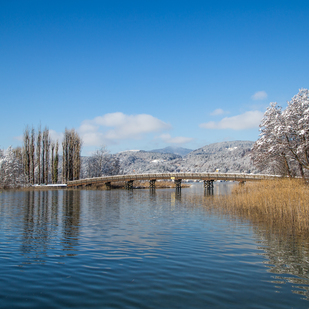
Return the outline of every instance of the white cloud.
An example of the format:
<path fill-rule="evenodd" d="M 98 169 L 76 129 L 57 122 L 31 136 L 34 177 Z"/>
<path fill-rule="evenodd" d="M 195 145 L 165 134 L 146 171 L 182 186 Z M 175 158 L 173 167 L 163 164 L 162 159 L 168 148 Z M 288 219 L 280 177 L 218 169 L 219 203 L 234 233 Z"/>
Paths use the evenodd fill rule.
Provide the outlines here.
<path fill-rule="evenodd" d="M 250 97 L 254 100 L 263 100 L 267 98 L 268 96 L 266 92 L 264 91 L 259 91 L 255 93 Z"/>
<path fill-rule="evenodd" d="M 221 115 L 226 113 L 224 110 L 219 108 L 220 109 L 215 109 L 210 115 L 216 116 L 217 115 Z"/>
<path fill-rule="evenodd" d="M 212 121 L 210 122 L 205 123 L 198 125 L 202 128 L 211 129 L 224 129 L 243 130 L 258 127 L 263 116 L 263 113 L 259 111 L 249 111 L 242 114 L 236 116 L 223 118 L 221 121 L 217 122 Z"/>
<path fill-rule="evenodd" d="M 148 114 L 128 115 L 119 112 L 102 115 L 91 120 L 83 121 L 79 129 L 79 130 L 85 146 L 96 146 L 104 144 L 114 144 L 117 140 L 134 139 L 141 139 L 145 134 L 150 133 L 158 132 L 170 129 L 170 125 Z M 107 132 L 105 128 L 111 128 L 107 130 Z"/>
<path fill-rule="evenodd" d="M 55 142 L 58 140 L 59 144 L 61 144 L 64 136 L 64 133 L 60 132 L 62 133 L 59 133 L 53 130 L 49 130 L 49 134 L 52 141 Z"/>
<path fill-rule="evenodd" d="M 99 146 L 107 144 L 109 145 L 114 143 L 110 141 L 107 141 L 103 133 L 96 131 L 92 131 L 94 132 L 89 132 L 81 133 L 81 137 L 83 142 L 83 145 L 88 146 Z"/>
<path fill-rule="evenodd" d="M 170 134 L 163 134 L 159 136 L 163 141 L 167 143 L 180 144 L 184 144 L 192 141 L 193 139 L 194 138 L 182 137 L 181 136 L 172 138 Z"/>
<path fill-rule="evenodd" d="M 13 137 L 14 139 L 18 141 L 23 142 L 23 135 L 21 135 Z"/>

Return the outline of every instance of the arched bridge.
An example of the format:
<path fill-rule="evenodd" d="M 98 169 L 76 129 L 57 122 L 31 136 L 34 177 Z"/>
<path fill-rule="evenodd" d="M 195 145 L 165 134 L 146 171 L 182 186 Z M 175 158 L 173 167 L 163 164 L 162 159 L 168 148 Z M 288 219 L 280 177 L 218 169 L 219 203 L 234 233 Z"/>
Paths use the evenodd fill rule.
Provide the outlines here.
<path fill-rule="evenodd" d="M 110 189 L 111 187 L 111 183 L 114 182 L 124 181 L 126 189 L 133 189 L 133 182 L 137 180 L 148 180 L 150 184 L 150 188 L 155 188 L 155 180 L 173 179 L 175 183 L 177 188 L 181 188 L 181 181 L 186 179 L 193 180 L 203 180 L 205 188 L 209 188 L 213 187 L 213 182 L 217 180 L 232 181 L 244 182 L 249 181 L 255 181 L 267 179 L 276 179 L 280 177 L 275 175 L 250 174 L 240 173 L 148 173 L 144 174 L 119 175 L 113 176 L 109 176 L 90 178 L 83 179 L 71 181 L 68 180 L 67 187 L 74 187 L 72 188 L 91 186 L 99 186 L 104 185 Z"/>

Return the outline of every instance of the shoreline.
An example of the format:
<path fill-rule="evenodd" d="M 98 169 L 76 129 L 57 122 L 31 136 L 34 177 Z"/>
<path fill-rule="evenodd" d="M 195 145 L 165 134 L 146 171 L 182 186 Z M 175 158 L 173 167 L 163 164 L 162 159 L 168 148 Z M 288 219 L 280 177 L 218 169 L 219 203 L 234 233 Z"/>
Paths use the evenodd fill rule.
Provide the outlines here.
<path fill-rule="evenodd" d="M 111 189 L 107 189 L 103 183 L 103 185 L 95 186 L 84 187 L 75 189 L 76 188 L 68 188 L 66 184 L 59 184 L 39 185 L 35 185 L 27 187 L 19 188 L 14 188 L 0 189 L 0 193 L 2 191 L 47 191 L 52 190 L 50 191 L 61 190 L 99 190 L 106 191 L 110 190 L 121 189 L 126 190 L 124 182 L 115 182 L 111 185 Z M 176 186 L 173 182 L 165 181 L 156 182 L 155 188 L 160 189 L 166 189 L 175 188 Z M 149 181 L 135 181 L 135 186 L 134 184 L 133 189 L 149 189 Z M 191 187 L 191 184 L 187 183 L 182 183 L 181 188 L 187 188 Z"/>

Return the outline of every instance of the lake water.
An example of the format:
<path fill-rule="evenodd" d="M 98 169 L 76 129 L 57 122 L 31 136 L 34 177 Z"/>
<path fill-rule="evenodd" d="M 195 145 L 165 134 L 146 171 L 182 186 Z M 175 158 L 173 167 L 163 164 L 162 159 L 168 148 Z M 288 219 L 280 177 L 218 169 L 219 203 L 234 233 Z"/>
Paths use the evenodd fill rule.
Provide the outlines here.
<path fill-rule="evenodd" d="M 298 242 L 291 236 L 279 237 L 245 221 L 217 213 L 208 206 L 213 197 L 206 194 L 200 184 L 177 193 L 175 189 L 139 190 L 128 191 L 124 190 L 99 191 L 85 190 L 34 191 L 28 192 L 0 191 L 0 308 L 201 308 L 309 308 L 308 296 L 309 246 L 306 242 Z M 222 184 L 215 184 L 215 194 L 227 192 L 229 188 Z"/>

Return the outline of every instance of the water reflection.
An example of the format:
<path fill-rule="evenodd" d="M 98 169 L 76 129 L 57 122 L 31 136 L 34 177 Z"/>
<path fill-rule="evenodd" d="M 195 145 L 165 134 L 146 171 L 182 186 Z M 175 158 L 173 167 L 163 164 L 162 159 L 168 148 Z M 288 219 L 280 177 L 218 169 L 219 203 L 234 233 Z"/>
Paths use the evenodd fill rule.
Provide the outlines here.
<path fill-rule="evenodd" d="M 50 191 L 37 191 L 39 192 L 30 191 L 25 193 L 24 221 L 22 239 L 21 250 L 25 256 L 39 261 L 44 262 L 44 256 L 46 256 L 46 252 L 52 235 L 52 230 L 54 226 L 51 220 L 53 218 L 50 213 L 50 208 L 49 199 Z"/>
<path fill-rule="evenodd" d="M 125 202 L 123 198 L 123 194 L 132 200 L 132 191 L 116 190 L 111 190 L 105 191 L 95 190 L 90 192 L 92 193 L 87 193 L 88 191 L 80 191 L 84 194 L 83 203 L 84 214 L 83 218 L 88 217 L 92 219 L 90 219 L 95 221 L 91 223 L 95 233 L 98 233 L 100 229 L 104 232 L 119 224 L 121 214 L 120 213 L 120 208 L 122 203 Z"/>
<path fill-rule="evenodd" d="M 81 205 L 81 201 L 80 197 L 81 191 L 77 190 L 70 190 L 64 191 L 63 198 L 63 237 L 62 241 L 63 245 L 63 251 L 73 251 L 77 250 L 79 232 L 80 218 Z M 73 256 L 76 254 L 72 253 L 69 255 Z"/>
<path fill-rule="evenodd" d="M 187 279 L 194 288 L 201 286 L 210 281 L 222 281 L 222 276 L 216 277 L 217 273 L 231 276 L 235 271 L 235 276 L 230 280 L 239 284 L 245 275 L 241 272 L 242 267 L 249 267 L 251 257 L 259 251 L 268 270 L 272 274 L 271 279 L 263 277 L 260 282 L 267 281 L 280 292 L 284 288 L 309 300 L 309 242 L 300 235 L 282 235 L 261 222 L 248 222 L 241 218 L 218 212 L 218 208 L 214 209 L 211 205 L 215 195 L 223 195 L 230 192 L 232 184 L 214 184 L 212 191 L 204 190 L 202 184 L 197 184 L 187 189 L 178 190 L 172 189 L 140 190 L 127 191 L 123 190 L 102 191 L 96 190 L 32 191 L 6 195 L 6 199 L 0 196 L 0 220 L 3 232 L 18 236 L 10 243 L 0 238 L 1 251 L 11 252 L 17 256 L 20 250 L 23 259 L 17 261 L 21 264 L 47 264 L 53 262 L 67 264 L 74 260 L 79 270 L 88 278 L 88 285 L 93 286 L 92 279 L 98 280 L 98 286 L 104 282 L 106 290 L 109 284 L 113 285 L 114 291 L 123 281 L 123 276 L 131 283 L 134 278 L 141 279 L 146 277 L 145 282 L 159 273 L 153 291 L 169 283 L 170 277 L 178 278 L 170 286 L 180 284 Z M 230 230 L 234 223 L 235 233 L 240 240 L 234 239 L 234 243 L 229 243 Z M 244 255 L 247 259 L 240 268 L 232 269 Z M 218 267 L 212 271 L 212 265 L 221 260 Z M 231 249 L 234 253 L 240 249 L 234 256 L 226 254 Z M 17 242 L 19 251 L 11 249 Z M 201 270 L 205 272 L 202 277 L 197 277 Z M 206 280 L 203 276 L 211 273 L 211 277 Z M 237 234 L 238 229 L 246 230 L 241 234 Z M 243 242 L 242 237 L 248 237 L 248 242 Z M 195 270 L 185 273 L 186 268 Z M 248 236 L 252 232 L 254 239 Z M 206 269 L 207 261 L 211 262 Z M 96 290 L 99 296 L 102 291 Z M 212 291 L 213 296 L 218 291 Z M 145 272 L 139 274 L 140 269 Z M 254 277 L 252 281 L 259 280 Z M 125 285 L 124 290 L 129 290 Z"/>
<path fill-rule="evenodd" d="M 21 251 L 27 259 L 26 263 L 37 262 L 44 263 L 48 249 L 55 246 L 54 239 L 62 231 L 61 251 L 69 251 L 76 250 L 78 243 L 80 216 L 80 191 L 29 191 L 24 192 L 23 223 L 23 231 L 21 239 Z"/>
<path fill-rule="evenodd" d="M 308 239 L 304 239 L 301 235 L 284 235 L 280 233 L 270 233 L 269 229 L 265 229 L 262 225 L 254 226 L 254 231 L 258 236 L 263 254 L 267 259 L 265 263 L 269 268 L 269 272 L 274 274 L 272 283 L 276 284 L 279 292 L 283 284 L 290 283 L 292 284 L 292 292 L 298 294 L 303 295 L 309 301 L 309 246 Z"/>
<path fill-rule="evenodd" d="M 214 194 L 214 188 L 212 187 L 208 187 L 210 188 L 204 188 L 204 196 L 213 196 Z"/>
<path fill-rule="evenodd" d="M 292 284 L 292 292 L 303 296 L 305 300 L 309 300 L 309 241 L 307 236 L 296 234 L 283 234 L 272 226 L 268 226 L 263 222 L 256 221 L 250 223 L 253 231 L 257 237 L 257 241 L 260 245 L 261 254 L 266 258 L 265 263 L 269 269 L 269 272 L 273 274 L 271 282 L 275 284 L 278 292 L 282 289 L 282 285 L 287 284 Z M 203 195 L 199 194 L 200 187 L 193 188 L 189 191 L 183 190 L 181 195 L 177 195 L 177 192 L 170 192 L 171 196 L 171 205 L 174 209 L 177 200 L 187 207 L 198 207 L 202 204 L 205 212 L 211 214 L 215 213 L 234 222 L 236 226 L 241 222 L 248 224 L 246 218 L 244 222 L 242 217 L 233 215 L 229 216 L 225 211 L 220 214 L 220 208 L 212 209 L 210 199 L 215 195 L 224 195 L 230 193 L 232 186 L 227 184 L 222 185 L 215 185 L 213 190 L 205 189 Z M 163 192 L 157 192 L 158 196 Z"/>

